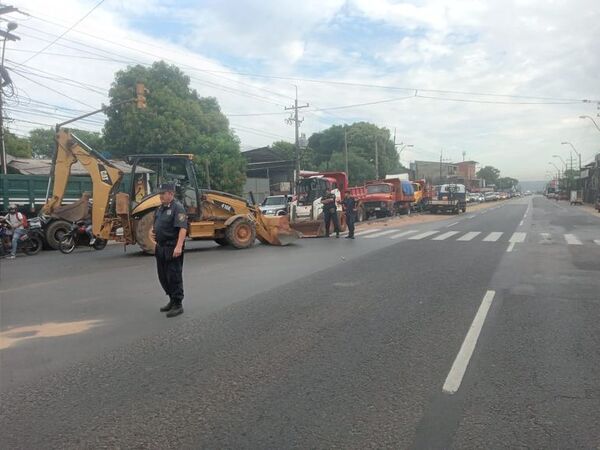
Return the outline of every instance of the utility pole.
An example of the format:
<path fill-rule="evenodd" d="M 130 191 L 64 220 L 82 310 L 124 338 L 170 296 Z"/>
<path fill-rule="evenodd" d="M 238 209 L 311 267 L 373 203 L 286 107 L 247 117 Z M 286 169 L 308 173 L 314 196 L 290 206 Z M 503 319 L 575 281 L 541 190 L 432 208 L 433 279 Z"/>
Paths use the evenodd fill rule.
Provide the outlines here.
<path fill-rule="evenodd" d="M 441 149 L 440 152 L 440 168 L 439 166 L 440 172 L 440 185 L 442 182 L 442 169 L 443 153 L 443 149 Z"/>
<path fill-rule="evenodd" d="M 345 126 L 344 128 L 344 143 L 345 163 L 345 171 L 347 176 L 349 177 L 348 157 L 347 137 L 347 131 Z"/>
<path fill-rule="evenodd" d="M 210 177 L 209 164 L 209 160 L 207 159 L 204 160 L 205 165 L 205 169 L 207 181 L 207 187 L 210 191 L 211 187 Z"/>
<path fill-rule="evenodd" d="M 299 87 L 295 86 L 296 95 L 295 96 L 295 102 L 293 106 L 283 108 L 286 110 L 293 110 L 292 116 L 285 121 L 289 124 L 294 123 L 295 131 L 295 168 L 294 191 L 295 191 L 296 180 L 299 178 L 300 170 L 300 154 L 299 133 L 299 129 L 300 123 L 304 121 L 304 119 L 300 120 L 298 116 L 298 110 L 300 109 L 309 107 L 308 102 L 304 105 L 298 106 L 298 88 Z"/>
<path fill-rule="evenodd" d="M 379 170 L 378 151 L 378 142 L 376 138 L 375 143 L 375 162 L 376 180 L 380 179 L 379 178 Z"/>
<path fill-rule="evenodd" d="M 11 83 L 10 77 L 8 75 L 4 66 L 6 42 L 7 40 L 14 41 L 20 40 L 19 37 L 11 33 L 18 25 L 14 22 L 8 22 L 6 31 L 0 29 L 0 34 L 3 38 L 2 52 L 0 64 L 0 139 L 2 166 L 2 173 L 6 175 L 7 173 L 7 161 L 4 130 L 3 90 L 4 86 Z M 19 11 L 18 9 L 12 6 L 6 6 L 0 5 L 0 15 Z"/>

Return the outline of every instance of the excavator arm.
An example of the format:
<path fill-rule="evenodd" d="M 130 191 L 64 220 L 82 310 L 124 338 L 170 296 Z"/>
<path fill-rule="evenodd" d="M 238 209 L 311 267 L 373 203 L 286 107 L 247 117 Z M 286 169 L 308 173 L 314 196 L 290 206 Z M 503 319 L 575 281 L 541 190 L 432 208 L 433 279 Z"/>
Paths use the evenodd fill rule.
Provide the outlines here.
<path fill-rule="evenodd" d="M 52 195 L 43 208 L 42 213 L 52 215 L 60 207 L 64 196 L 73 164 L 79 162 L 87 171 L 91 178 L 93 187 L 92 192 L 93 203 L 92 208 L 92 225 L 94 235 L 106 239 L 110 236 L 113 221 L 106 216 L 111 197 L 117 189 L 123 177 L 123 172 L 100 154 L 88 146 L 76 136 L 66 129 L 59 129 L 56 135 L 57 147 L 52 167 L 53 188 Z"/>

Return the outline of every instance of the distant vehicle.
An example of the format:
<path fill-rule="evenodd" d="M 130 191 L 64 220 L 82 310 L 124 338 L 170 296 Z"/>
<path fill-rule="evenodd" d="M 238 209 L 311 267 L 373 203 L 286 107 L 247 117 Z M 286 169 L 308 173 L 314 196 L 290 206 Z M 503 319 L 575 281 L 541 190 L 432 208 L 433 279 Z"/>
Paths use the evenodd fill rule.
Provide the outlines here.
<path fill-rule="evenodd" d="M 466 187 L 462 184 L 444 184 L 439 187 L 439 190 L 436 198 L 431 201 L 428 206 L 429 211 L 434 214 L 441 212 L 450 212 L 458 215 L 461 211 L 466 213 L 467 206 Z"/>
<path fill-rule="evenodd" d="M 415 203 L 415 197 L 413 185 L 407 180 L 395 178 L 388 178 L 384 180 L 372 181 L 366 182 L 366 194 L 362 200 L 362 207 L 364 211 L 364 217 L 368 219 L 369 217 L 374 216 L 378 218 L 393 216 L 397 214 L 410 214 L 411 209 L 411 205 Z"/>
<path fill-rule="evenodd" d="M 485 200 L 486 202 L 495 201 L 499 200 L 498 199 L 498 197 L 496 193 L 494 192 L 487 192 L 484 194 Z"/>
<path fill-rule="evenodd" d="M 481 200 L 479 194 L 475 193 L 469 193 L 467 196 L 467 202 L 470 203 L 479 203 Z"/>
<path fill-rule="evenodd" d="M 293 198 L 289 195 L 275 195 L 266 197 L 264 201 L 261 203 L 260 208 L 261 212 L 266 215 L 274 215 L 279 216 L 288 214 L 289 204 Z"/>

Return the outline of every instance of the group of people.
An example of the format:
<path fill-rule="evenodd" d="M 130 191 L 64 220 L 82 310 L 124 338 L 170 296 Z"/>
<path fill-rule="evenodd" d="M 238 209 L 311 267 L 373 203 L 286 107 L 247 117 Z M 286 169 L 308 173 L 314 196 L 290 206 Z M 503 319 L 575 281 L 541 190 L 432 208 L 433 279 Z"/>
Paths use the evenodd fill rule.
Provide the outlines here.
<path fill-rule="evenodd" d="M 323 214 L 325 225 L 326 237 L 330 237 L 330 226 L 333 221 L 336 238 L 339 238 L 340 232 L 340 226 L 337 213 L 337 200 L 335 194 L 328 188 L 325 195 L 322 197 L 323 209 Z M 349 232 L 345 239 L 354 239 L 354 235 L 357 209 L 357 201 L 352 195 L 351 191 L 347 190 L 341 203 L 344 213 Z"/>
<path fill-rule="evenodd" d="M 8 259 L 15 259 L 19 241 L 23 235 L 27 233 L 25 226 L 27 222 L 25 216 L 17 210 L 17 205 L 11 204 L 9 207 L 7 215 L 0 217 L 1 220 L 5 221 L 8 225 L 6 228 L 6 234 L 11 237 L 11 248 L 9 256 L 8 254 Z M 0 256 L 4 256 L 4 242 L 0 242 Z"/>

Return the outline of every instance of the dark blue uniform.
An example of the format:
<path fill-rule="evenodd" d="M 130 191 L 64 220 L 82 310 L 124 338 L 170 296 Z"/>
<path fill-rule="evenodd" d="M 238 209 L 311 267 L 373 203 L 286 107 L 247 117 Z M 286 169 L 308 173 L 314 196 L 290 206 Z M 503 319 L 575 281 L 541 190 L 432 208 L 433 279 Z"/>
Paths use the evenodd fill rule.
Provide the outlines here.
<path fill-rule="evenodd" d="M 330 233 L 330 224 L 333 220 L 334 228 L 336 233 L 336 237 L 339 237 L 340 226 L 337 214 L 336 197 L 334 193 L 330 193 L 326 194 L 322 197 L 322 201 L 328 199 L 333 199 L 333 202 L 327 204 L 323 204 L 323 214 L 325 225 L 326 236 L 328 237 Z"/>
<path fill-rule="evenodd" d="M 182 205 L 174 199 L 169 206 L 162 205 L 155 211 L 154 228 L 157 243 L 155 255 L 159 280 L 162 287 L 170 299 L 170 303 L 174 306 L 181 306 L 184 297 L 183 280 L 182 274 L 184 257 L 183 253 L 178 257 L 173 257 L 180 229 L 187 229 L 187 215 Z"/>
<path fill-rule="evenodd" d="M 349 232 L 347 238 L 353 239 L 354 237 L 356 214 L 357 200 L 350 196 L 346 196 L 342 202 L 344 209 Z"/>

